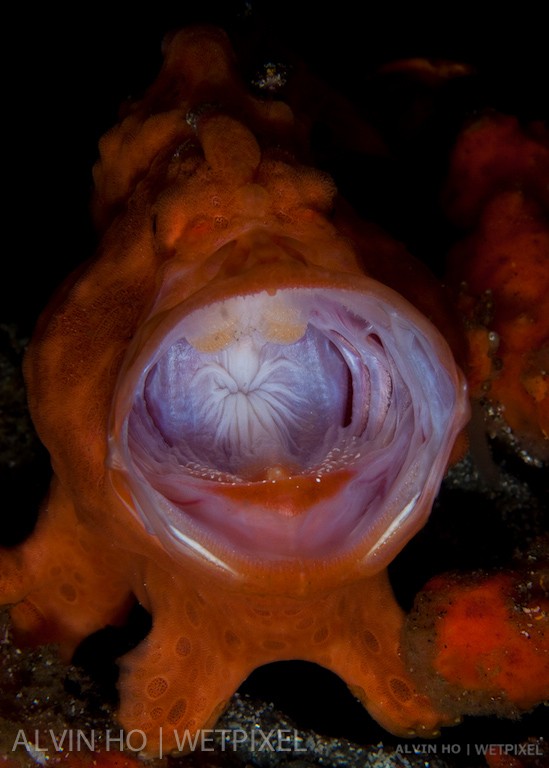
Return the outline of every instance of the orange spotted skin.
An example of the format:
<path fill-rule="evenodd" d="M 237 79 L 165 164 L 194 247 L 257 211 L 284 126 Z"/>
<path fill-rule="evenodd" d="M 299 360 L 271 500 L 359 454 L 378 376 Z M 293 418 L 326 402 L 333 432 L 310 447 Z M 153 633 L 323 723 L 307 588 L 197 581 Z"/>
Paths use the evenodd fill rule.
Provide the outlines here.
<path fill-rule="evenodd" d="M 103 138 L 95 173 L 94 217 L 103 238 L 96 261 L 79 272 L 44 313 L 27 355 L 25 370 L 31 411 L 39 435 L 50 452 L 55 478 L 33 535 L 18 548 L 1 553 L 0 601 L 12 604 L 13 623 L 20 637 L 57 643 L 67 659 L 81 640 L 97 629 L 123 621 L 134 598 L 153 614 L 153 628 L 143 642 L 121 660 L 119 719 L 125 728 L 146 732 L 148 750 L 154 752 L 162 725 L 164 751 L 176 747 L 175 733 L 212 726 L 241 682 L 255 667 L 276 660 L 303 658 L 327 667 L 341 676 L 382 726 L 397 734 L 434 734 L 449 718 L 416 689 L 399 654 L 403 614 L 393 595 L 384 567 L 362 568 L 363 551 L 351 549 L 325 563 L 291 560 L 268 564 L 257 559 L 228 560 L 236 575 L 197 558 L 174 557 L 132 511 L 133 497 L 108 448 L 119 427 L 113 414 L 113 392 L 124 389 L 124 371 L 131 369 L 139 349 L 153 348 L 167 314 L 185 300 L 186 312 L 232 295 L 300 286 L 359 290 L 368 284 L 364 270 L 404 294 L 451 336 L 445 301 L 435 280 L 397 245 L 370 225 L 360 225 L 337 199 L 332 179 L 294 159 L 306 155 L 307 127 L 287 104 L 252 98 L 236 75 L 233 53 L 223 32 L 203 28 L 180 31 L 166 45 L 164 66 L 157 81 L 140 102 L 126 107 L 122 122 Z M 303 492 L 295 480 L 274 473 L 271 504 L 281 507 L 295 503 L 292 514 L 303 514 Z M 317 480 L 307 504 L 329 499 L 349 482 L 346 469 Z M 271 237 L 266 239 L 249 222 L 269 223 Z M 238 500 L 238 486 L 226 487 L 225 496 Z M 223 101 L 226 114 L 203 107 Z M 240 233 L 229 248 L 227 231 Z"/>

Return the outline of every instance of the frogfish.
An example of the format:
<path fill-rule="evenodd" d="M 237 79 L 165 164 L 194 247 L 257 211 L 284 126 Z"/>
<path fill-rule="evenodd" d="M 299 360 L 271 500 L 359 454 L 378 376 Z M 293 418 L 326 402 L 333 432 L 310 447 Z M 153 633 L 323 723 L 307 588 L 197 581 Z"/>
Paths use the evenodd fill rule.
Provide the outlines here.
<path fill-rule="evenodd" d="M 102 138 L 94 176 L 93 215 L 101 237 L 97 255 L 65 281 L 40 319 L 26 357 L 25 374 L 32 419 L 51 457 L 53 479 L 33 533 L 20 545 L 0 553 L 0 594 L 19 637 L 56 643 L 67 660 L 84 637 L 110 624 L 121 624 L 136 600 L 153 616 L 147 637 L 120 660 L 120 724 L 147 734 L 147 750 L 154 752 L 161 728 L 164 748 L 176 749 L 179 735 L 213 726 L 237 688 L 256 667 L 278 660 L 305 659 L 334 671 L 382 726 L 397 735 L 434 734 L 449 717 L 417 688 L 400 654 L 403 615 L 388 581 L 387 566 L 426 521 L 469 411 L 466 383 L 451 348 L 453 332 L 437 280 L 397 242 L 374 226 L 360 220 L 338 193 L 332 178 L 312 165 L 309 142 L 316 101 L 295 89 L 287 101 L 252 94 L 239 73 L 236 58 L 223 30 L 193 26 L 165 40 L 162 71 L 141 99 L 123 107 L 119 123 Z"/>

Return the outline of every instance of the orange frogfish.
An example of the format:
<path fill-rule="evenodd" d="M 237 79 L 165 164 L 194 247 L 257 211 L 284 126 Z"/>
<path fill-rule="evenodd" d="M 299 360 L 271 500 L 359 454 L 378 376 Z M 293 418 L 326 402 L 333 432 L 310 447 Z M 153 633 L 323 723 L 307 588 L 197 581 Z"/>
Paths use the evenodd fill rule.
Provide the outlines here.
<path fill-rule="evenodd" d="M 102 237 L 99 253 L 63 286 L 39 322 L 24 365 L 30 406 L 38 433 L 50 453 L 55 478 L 33 533 L 21 546 L 1 553 L 0 595 L 20 636 L 58 643 L 66 658 L 90 632 L 123 620 L 135 598 L 152 614 L 152 629 L 143 642 L 121 659 L 119 720 L 126 729 L 139 729 L 147 735 L 147 750 L 155 751 L 161 727 L 164 749 L 176 749 L 181 734 L 212 726 L 237 688 L 255 667 L 277 660 L 304 659 L 336 672 L 383 726 L 396 734 L 433 733 L 449 718 L 417 690 L 401 658 L 399 644 L 403 616 L 390 587 L 385 567 L 426 521 L 457 438 L 470 415 L 465 383 L 444 335 L 445 301 L 435 280 L 396 243 L 373 227 L 359 223 L 337 194 L 331 177 L 309 166 L 307 139 L 311 121 L 295 104 L 252 96 L 242 82 L 226 35 L 217 29 L 194 28 L 175 33 L 165 44 L 163 69 L 142 100 L 127 106 L 120 123 L 102 138 L 95 174 L 94 215 Z"/>

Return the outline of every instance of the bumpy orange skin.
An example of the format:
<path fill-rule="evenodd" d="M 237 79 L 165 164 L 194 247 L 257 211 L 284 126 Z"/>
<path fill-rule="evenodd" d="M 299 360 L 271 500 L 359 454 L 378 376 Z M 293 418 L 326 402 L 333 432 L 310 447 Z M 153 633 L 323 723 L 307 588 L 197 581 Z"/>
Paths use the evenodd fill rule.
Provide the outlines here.
<path fill-rule="evenodd" d="M 135 598 L 153 615 L 153 628 L 145 640 L 121 661 L 121 725 L 146 733 L 148 753 L 157 751 L 162 725 L 164 752 L 176 747 L 176 735 L 213 725 L 232 694 L 253 669 L 270 661 L 299 658 L 322 664 L 342 677 L 378 721 L 396 734 L 433 733 L 449 718 L 415 687 L 399 653 L 403 614 L 393 595 L 385 570 L 362 575 L 355 557 L 343 557 L 313 571 L 297 563 L 278 569 L 253 560 L 241 567 L 241 578 L 228 579 L 213 566 L 169 556 L 158 539 L 145 530 L 107 463 L 112 400 L 126 351 L 163 287 L 163 309 L 169 309 L 210 283 L 210 301 L 230 293 L 306 285 L 320 286 L 359 285 L 365 271 L 404 294 L 445 331 L 451 326 L 439 284 L 400 247 L 373 227 L 359 224 L 337 199 L 331 179 L 294 159 L 305 154 L 307 128 L 286 103 L 253 99 L 240 82 L 227 38 L 218 30 L 197 29 L 180 32 L 167 45 L 163 72 L 141 102 L 127 107 L 123 121 L 103 138 L 95 178 L 94 216 L 103 238 L 96 263 L 81 270 L 61 291 L 41 319 L 25 363 L 29 400 L 37 431 L 50 451 L 55 478 L 33 535 L 17 549 L 1 553 L 0 598 L 13 605 L 12 618 L 19 636 L 57 643 L 67 658 L 83 638 L 108 624 L 122 622 Z M 256 217 L 307 243 L 307 258 L 275 258 L 247 233 L 247 222 Z M 216 255 L 230 227 L 245 231 L 230 261 Z M 229 114 L 201 113 L 202 104 L 227 104 Z M 264 158 L 254 132 L 273 148 Z M 318 493 L 332 494 L 334 482 L 322 480 Z M 280 482 L 281 493 L 292 492 L 292 481 Z"/>
<path fill-rule="evenodd" d="M 447 190 L 447 208 L 453 221 L 471 232 L 451 253 L 448 283 L 461 288 L 457 303 L 466 321 L 469 346 L 468 377 L 472 396 L 488 399 L 498 408 L 524 449 L 543 462 L 549 459 L 549 135 L 542 125 L 534 125 L 527 132 L 512 117 L 492 116 L 472 125 L 460 136 L 453 156 Z"/>

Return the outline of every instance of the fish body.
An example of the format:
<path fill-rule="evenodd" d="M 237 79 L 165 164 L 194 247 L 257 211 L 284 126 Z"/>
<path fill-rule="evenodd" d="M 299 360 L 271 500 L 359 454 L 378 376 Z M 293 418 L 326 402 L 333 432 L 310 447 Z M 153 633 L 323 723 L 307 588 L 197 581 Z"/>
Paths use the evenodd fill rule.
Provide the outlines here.
<path fill-rule="evenodd" d="M 94 217 L 102 238 L 97 257 L 64 285 L 40 321 L 24 365 L 31 411 L 39 435 L 50 452 L 55 478 L 33 535 L 16 550 L 3 553 L 0 593 L 20 634 L 57 642 L 67 658 L 84 637 L 107 624 L 123 621 L 135 597 L 152 614 L 153 626 L 147 638 L 121 660 L 121 724 L 147 733 L 147 749 L 154 750 L 162 726 L 165 748 L 176 747 L 178 734 L 212 725 L 237 687 L 255 667 L 274 660 L 301 658 L 316 662 L 340 675 L 378 721 L 397 734 L 432 733 L 449 718 L 416 689 L 399 653 L 402 616 L 387 579 L 386 566 L 426 521 L 456 440 L 470 415 L 465 380 L 441 331 L 449 323 L 437 282 L 398 245 L 374 227 L 359 222 L 338 195 L 331 178 L 307 164 L 307 124 L 295 106 L 250 95 L 237 74 L 234 55 L 223 32 L 207 27 L 178 32 L 165 44 L 163 69 L 142 100 L 126 107 L 121 122 L 102 139 L 95 178 Z"/>

